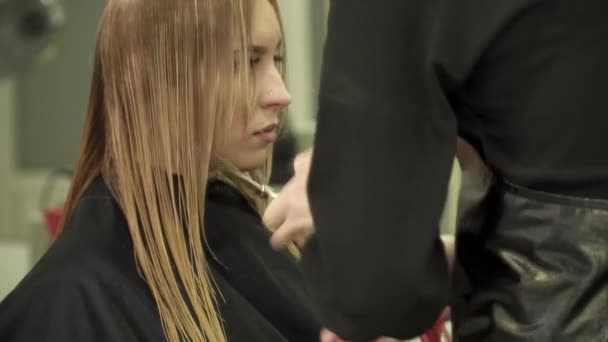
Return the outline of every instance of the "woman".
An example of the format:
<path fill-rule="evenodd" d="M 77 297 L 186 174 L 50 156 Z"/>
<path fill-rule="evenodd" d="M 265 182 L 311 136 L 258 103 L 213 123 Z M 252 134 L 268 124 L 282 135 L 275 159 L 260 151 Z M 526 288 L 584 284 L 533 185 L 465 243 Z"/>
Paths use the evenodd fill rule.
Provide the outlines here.
<path fill-rule="evenodd" d="M 268 244 L 269 234 L 259 216 L 269 200 L 263 188 L 256 185 L 266 183 L 281 110 L 291 102 L 282 79 L 283 44 L 276 0 L 210 0 L 170 1 L 110 0 L 103 14 L 97 40 L 91 96 L 80 156 L 66 206 L 66 219 L 63 231 L 49 251 L 0 306 L 0 340 L 4 342 L 35 341 L 305 341 L 317 340 L 320 329 L 293 255 L 273 252 Z"/>

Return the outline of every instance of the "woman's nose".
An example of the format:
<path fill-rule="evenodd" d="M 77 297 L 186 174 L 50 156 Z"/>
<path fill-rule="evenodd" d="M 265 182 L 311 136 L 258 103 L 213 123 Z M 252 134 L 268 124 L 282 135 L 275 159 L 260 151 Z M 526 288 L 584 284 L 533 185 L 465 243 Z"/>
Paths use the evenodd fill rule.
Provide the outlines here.
<path fill-rule="evenodd" d="M 269 75 L 267 87 L 265 87 L 260 99 L 260 106 L 265 109 L 278 111 L 289 105 L 291 102 L 291 96 L 287 90 L 284 82 L 280 74 L 276 70 L 270 77 Z"/>

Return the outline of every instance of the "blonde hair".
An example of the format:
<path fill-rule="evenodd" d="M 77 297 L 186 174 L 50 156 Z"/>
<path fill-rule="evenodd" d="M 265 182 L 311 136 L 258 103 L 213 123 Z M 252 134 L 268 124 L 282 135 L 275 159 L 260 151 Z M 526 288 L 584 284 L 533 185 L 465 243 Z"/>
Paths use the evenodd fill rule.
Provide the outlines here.
<path fill-rule="evenodd" d="M 204 234 L 203 225 L 206 184 L 217 158 L 215 154 L 231 127 L 232 113 L 250 114 L 253 109 L 253 81 L 249 69 L 249 53 L 253 0 L 175 0 L 169 1 L 109 0 L 102 16 L 98 33 L 89 106 L 83 134 L 80 154 L 65 209 L 64 222 L 68 220 L 85 190 L 99 174 L 103 176 L 125 215 L 133 242 L 138 270 L 148 285 L 157 304 L 166 338 L 170 341 L 226 341 L 222 320 L 217 309 L 217 294 L 209 271 L 203 244 Z M 267 204 L 267 200 L 235 176 L 234 183 L 260 212 Z M 250 177 L 261 184 L 268 183 L 271 161 L 269 157 L 264 168 L 251 172 Z M 277 0 L 270 0 L 280 19 Z M 229 169 L 223 174 L 232 175 Z"/>

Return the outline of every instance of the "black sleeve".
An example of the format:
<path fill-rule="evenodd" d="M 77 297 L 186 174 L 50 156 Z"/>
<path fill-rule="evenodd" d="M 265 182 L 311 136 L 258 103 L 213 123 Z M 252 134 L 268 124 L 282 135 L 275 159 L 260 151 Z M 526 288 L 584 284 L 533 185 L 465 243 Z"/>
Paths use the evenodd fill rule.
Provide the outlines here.
<path fill-rule="evenodd" d="M 501 3 L 482 1 L 400 0 L 352 1 L 332 0 L 320 92 L 317 133 L 308 190 L 317 233 L 304 252 L 303 264 L 321 305 L 324 325 L 344 338 L 356 341 L 368 341 L 378 336 L 409 338 L 419 335 L 431 326 L 447 303 L 450 291 L 445 253 L 439 239 L 439 221 L 445 199 L 455 151 L 457 124 L 449 99 L 466 81 L 485 48 L 523 1 L 515 0 Z"/>

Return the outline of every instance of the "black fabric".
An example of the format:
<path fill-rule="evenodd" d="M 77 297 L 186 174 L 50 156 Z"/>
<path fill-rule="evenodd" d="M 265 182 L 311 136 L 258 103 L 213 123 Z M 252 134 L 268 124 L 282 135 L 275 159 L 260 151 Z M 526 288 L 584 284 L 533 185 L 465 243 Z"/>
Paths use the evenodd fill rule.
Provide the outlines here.
<path fill-rule="evenodd" d="M 550 194 L 499 181 L 491 187 L 484 201 L 466 211 L 460 222 L 457 251 L 460 265 L 454 279 L 459 300 L 454 303 L 453 310 L 456 338 L 462 342 L 493 341 L 500 342 L 567 342 L 574 341 L 603 342 L 608 340 L 608 201 Z"/>
<path fill-rule="evenodd" d="M 4 342 L 125 341 L 165 341 L 157 308 L 146 283 L 139 277 L 136 269 L 131 238 L 123 215 L 100 177 L 86 192 L 65 230 L 33 269 L 17 287 L 0 305 L 0 341 Z M 307 290 L 297 263 L 289 254 L 277 254 L 269 247 L 269 234 L 263 226 L 260 218 L 237 191 L 222 182 L 209 183 L 205 221 L 209 244 L 216 258 L 211 265 L 211 272 L 222 295 L 219 306 L 229 341 L 317 341 L 320 329 L 316 312 L 309 300 Z"/>
<path fill-rule="evenodd" d="M 360 1 L 332 0 L 319 97 L 318 124 L 309 185 L 310 202 L 317 233 L 305 251 L 303 263 L 322 306 L 323 323 L 346 338 L 362 342 L 380 334 L 410 338 L 429 328 L 448 300 L 450 291 L 444 252 L 438 238 L 438 221 L 444 205 L 458 133 L 474 145 L 499 177 L 532 189 L 567 195 L 608 199 L 608 102 L 605 95 L 608 85 L 607 0 L 572 1 L 568 0 L 388 0 Z"/>
<path fill-rule="evenodd" d="M 283 185 L 288 182 L 293 175 L 293 163 L 297 150 L 297 140 L 293 130 L 288 127 L 284 127 L 277 141 L 273 145 L 273 155 L 272 170 L 270 182 L 271 185 Z"/>

